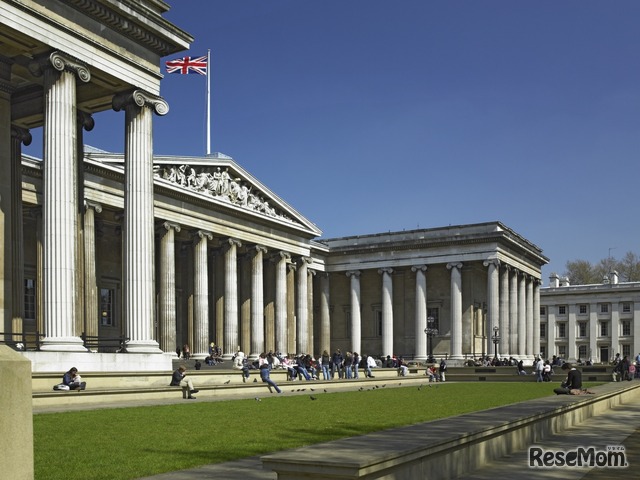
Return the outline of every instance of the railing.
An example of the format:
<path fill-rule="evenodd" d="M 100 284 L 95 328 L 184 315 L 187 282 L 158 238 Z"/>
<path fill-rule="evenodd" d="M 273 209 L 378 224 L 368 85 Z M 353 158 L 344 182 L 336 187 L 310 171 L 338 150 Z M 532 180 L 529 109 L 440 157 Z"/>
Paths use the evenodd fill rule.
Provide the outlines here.
<path fill-rule="evenodd" d="M 82 332 L 81 338 L 85 347 L 90 350 L 96 350 L 100 352 L 126 353 L 126 343 L 129 339 L 129 337 L 122 336 L 116 337 L 92 336 Z"/>
<path fill-rule="evenodd" d="M 20 351 L 31 350 L 40 350 L 41 339 L 45 336 L 36 331 L 29 333 L 25 332 L 19 333 L 14 333 L 0 332 L 0 342 Z M 20 340 L 15 340 L 17 336 Z"/>

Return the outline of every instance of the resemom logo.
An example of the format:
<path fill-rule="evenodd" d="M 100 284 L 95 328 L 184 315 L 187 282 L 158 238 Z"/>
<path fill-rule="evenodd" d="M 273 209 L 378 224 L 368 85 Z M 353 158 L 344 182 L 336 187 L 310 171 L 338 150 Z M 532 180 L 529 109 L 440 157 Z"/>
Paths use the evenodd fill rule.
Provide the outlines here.
<path fill-rule="evenodd" d="M 629 466 L 627 461 L 625 447 L 621 445 L 608 446 L 603 449 L 591 446 L 587 447 L 580 447 L 570 450 L 555 450 L 545 449 L 541 447 L 529 447 L 529 467 L 534 468 L 560 468 L 564 467 L 573 468 L 579 467 L 600 468 L 626 468 Z"/>

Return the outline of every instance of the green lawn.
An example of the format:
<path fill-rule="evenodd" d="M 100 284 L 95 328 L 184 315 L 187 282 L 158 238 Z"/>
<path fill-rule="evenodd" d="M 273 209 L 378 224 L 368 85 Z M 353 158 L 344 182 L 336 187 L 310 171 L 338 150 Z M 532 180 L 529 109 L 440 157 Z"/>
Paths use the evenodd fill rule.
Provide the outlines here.
<path fill-rule="evenodd" d="M 131 479 L 287 449 L 409 424 L 422 422 L 551 395 L 554 383 L 476 383 L 434 384 L 417 387 L 398 387 L 398 382 L 389 382 L 386 388 L 340 393 L 323 393 L 321 385 L 310 395 L 288 395 L 268 397 L 261 400 L 240 400 L 217 402 L 192 402 L 163 406 L 97 410 L 34 415 L 35 480 Z"/>

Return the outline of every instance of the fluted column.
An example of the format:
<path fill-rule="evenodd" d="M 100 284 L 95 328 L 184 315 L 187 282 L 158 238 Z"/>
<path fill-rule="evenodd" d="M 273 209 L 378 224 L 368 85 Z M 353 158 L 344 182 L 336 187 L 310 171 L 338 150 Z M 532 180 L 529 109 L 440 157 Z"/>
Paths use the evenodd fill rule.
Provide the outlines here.
<path fill-rule="evenodd" d="M 526 282 L 526 337 L 525 352 L 528 358 L 532 358 L 539 352 L 535 352 L 533 347 L 534 343 L 534 327 L 533 296 L 533 286 L 534 278 L 529 276 Z"/>
<path fill-rule="evenodd" d="M 154 110 L 159 116 L 168 113 L 168 105 L 162 98 L 138 90 L 116 95 L 113 100 L 113 108 L 117 111 L 124 109 L 125 113 L 125 205 L 124 228 L 124 312 L 126 331 L 128 337 L 127 350 L 134 353 L 160 353 L 159 345 L 153 338 L 154 314 L 154 234 L 152 117 Z"/>
<path fill-rule="evenodd" d="M 518 312 L 517 316 L 518 326 L 517 354 L 522 357 L 526 354 L 525 349 L 526 351 L 526 289 L 525 284 L 526 280 L 524 272 L 519 276 L 518 287 Z"/>
<path fill-rule="evenodd" d="M 492 336 L 494 335 L 494 327 L 501 328 L 498 321 L 499 317 L 499 262 L 496 258 L 483 262 L 483 264 L 487 269 L 487 314 L 488 320 L 485 333 L 489 341 L 487 351 L 491 351 Z M 499 355 L 503 353 L 500 351 Z"/>
<path fill-rule="evenodd" d="M 22 315 L 16 302 L 16 275 L 20 274 L 16 269 L 19 260 L 15 258 L 15 212 L 19 200 L 21 204 L 21 189 L 16 187 L 16 176 L 21 174 L 21 141 L 17 138 L 20 134 L 11 127 L 12 107 L 12 95 L 15 90 L 14 86 L 11 82 L 11 66 L 13 61 L 0 55 L 0 263 L 2 267 L 0 274 L 0 325 L 6 334 L 0 340 L 11 340 L 10 332 L 22 331 Z M 16 341 L 20 338 L 14 337 Z"/>
<path fill-rule="evenodd" d="M 510 355 L 509 344 L 510 331 L 509 312 L 509 266 L 506 264 L 500 272 L 500 288 L 499 297 L 500 313 L 499 317 L 500 333 L 500 343 L 499 348 L 502 356 Z"/>
<path fill-rule="evenodd" d="M 351 320 L 351 351 L 361 352 L 361 303 L 360 299 L 361 295 L 360 277 L 361 273 L 360 271 L 349 271 L 345 273 L 350 279 L 350 300 L 351 310 L 350 314 Z"/>
<path fill-rule="evenodd" d="M 251 345 L 250 358 L 257 359 L 260 354 L 265 351 L 264 304 L 264 292 L 263 283 L 264 279 L 263 262 L 263 257 L 267 250 L 264 246 L 256 245 L 253 250 L 251 278 Z"/>
<path fill-rule="evenodd" d="M 297 343 L 296 345 L 298 353 L 310 353 L 309 342 L 308 313 L 308 265 L 312 263 L 312 259 L 307 257 L 302 257 L 298 263 L 297 274 L 297 337 Z"/>
<path fill-rule="evenodd" d="M 419 265 L 417 266 L 412 266 L 411 270 L 416 273 L 415 308 L 415 360 L 427 360 L 427 338 L 425 332 L 427 325 L 427 303 L 426 276 L 427 265 Z"/>
<path fill-rule="evenodd" d="M 10 221 L 10 230 L 11 248 L 3 251 L 5 264 L 10 257 L 11 261 L 11 282 L 4 282 L 4 293 L 7 287 L 11 287 L 11 298 L 12 320 L 11 331 L 14 335 L 13 339 L 17 341 L 22 340 L 18 334 L 23 332 L 24 308 L 24 251 L 23 228 L 22 199 L 22 182 L 21 159 L 22 155 L 21 144 L 29 145 L 32 139 L 29 131 L 12 125 L 11 130 L 11 151 L 9 164 L 11 172 L 8 179 L 4 175 L 0 182 L 9 181 L 9 185 L 0 189 L 0 198 L 10 198 L 10 210 L 9 215 L 5 215 L 5 221 Z M 9 239 L 5 239 L 2 245 Z M 4 298 L 8 298 L 6 292 Z"/>
<path fill-rule="evenodd" d="M 540 315 L 540 280 L 536 278 L 534 282 L 533 293 L 533 347 L 534 355 L 538 355 L 540 352 L 540 322 L 541 324 Z"/>
<path fill-rule="evenodd" d="M 175 277 L 176 273 L 175 233 L 182 231 L 180 225 L 170 222 L 163 222 L 159 229 L 161 234 L 160 243 L 160 258 L 159 267 L 160 271 L 159 280 L 159 342 L 161 350 L 166 353 L 171 353 L 174 357 L 177 344 L 176 285 Z"/>
<path fill-rule="evenodd" d="M 510 325 L 510 332 L 509 353 L 512 357 L 518 354 L 518 274 L 518 270 L 512 267 L 510 275 L 509 305 L 510 317 L 509 321 Z"/>
<path fill-rule="evenodd" d="M 320 353 L 326 350 L 329 352 L 331 351 L 330 338 L 330 280 L 329 273 L 323 272 L 318 275 L 320 275 L 320 335 L 318 352 Z M 356 351 L 360 353 L 359 350 L 354 350 Z"/>
<path fill-rule="evenodd" d="M 237 350 L 239 337 L 238 332 L 238 285 L 237 262 L 237 248 L 241 246 L 241 242 L 235 239 L 229 239 L 225 254 L 225 276 L 224 319 L 224 333 L 223 358 L 230 359 Z"/>
<path fill-rule="evenodd" d="M 448 263 L 447 268 L 451 270 L 451 359 L 462 359 L 462 278 L 461 273 L 462 263 Z"/>
<path fill-rule="evenodd" d="M 46 58 L 30 63 L 31 73 L 44 75 L 44 127 L 43 134 L 44 146 L 43 179 L 44 191 L 43 212 L 44 234 L 44 307 L 45 337 L 40 349 L 55 351 L 85 351 L 76 329 L 77 321 L 77 310 L 76 301 L 78 290 L 76 274 L 78 266 L 78 256 L 76 240 L 78 203 L 76 193 L 77 152 L 76 135 L 76 78 L 83 82 L 91 80 L 89 70 L 77 60 L 56 51 Z"/>
<path fill-rule="evenodd" d="M 318 351 L 315 349 L 315 331 L 314 300 L 314 278 L 317 272 L 309 267 L 307 274 L 308 279 L 307 282 L 308 287 L 307 292 L 308 327 L 308 344 L 309 346 L 308 353 L 313 355 L 313 353 Z"/>
<path fill-rule="evenodd" d="M 287 264 L 290 260 L 290 255 L 285 252 L 280 252 L 276 257 L 276 277 L 275 300 L 275 346 L 276 352 L 287 353 Z"/>
<path fill-rule="evenodd" d="M 195 233 L 194 264 L 194 333 L 192 351 L 194 357 L 203 359 L 208 355 L 209 339 L 209 298 L 208 275 L 208 255 L 207 242 L 214 238 L 211 232 L 201 230 Z"/>
<path fill-rule="evenodd" d="M 85 331 L 88 336 L 97 336 L 99 333 L 99 306 L 96 275 L 95 222 L 95 213 L 102 213 L 102 206 L 97 203 L 85 200 L 84 225 L 84 303 Z"/>
<path fill-rule="evenodd" d="M 377 271 L 382 275 L 382 351 L 383 355 L 393 355 L 394 351 L 393 346 L 393 282 L 392 278 L 393 268 L 382 268 Z"/>

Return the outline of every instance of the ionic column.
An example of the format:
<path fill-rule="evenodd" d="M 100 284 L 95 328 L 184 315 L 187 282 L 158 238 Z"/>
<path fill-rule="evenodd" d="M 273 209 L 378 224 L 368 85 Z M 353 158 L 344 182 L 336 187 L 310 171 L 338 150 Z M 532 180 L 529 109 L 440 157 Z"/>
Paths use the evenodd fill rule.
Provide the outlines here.
<path fill-rule="evenodd" d="M 18 292 L 22 291 L 15 287 L 17 278 L 20 273 L 17 269 L 19 259 L 14 258 L 19 252 L 14 251 L 17 246 L 14 239 L 16 234 L 15 217 L 16 209 L 21 207 L 21 188 L 16 188 L 16 176 L 21 176 L 21 142 L 11 126 L 12 114 L 12 95 L 16 89 L 11 82 L 11 70 L 13 61 L 0 55 L 0 257 L 2 264 L 2 273 L 0 277 L 0 319 L 2 329 L 7 335 L 0 337 L 1 340 L 11 340 L 10 332 L 17 333 L 22 331 L 22 314 L 19 307 L 24 303 L 22 298 L 17 304 Z M 14 340 L 18 341 L 19 337 L 15 336 Z"/>
<path fill-rule="evenodd" d="M 534 343 L 534 332 L 533 289 L 534 278 L 529 276 L 526 283 L 526 341 L 525 352 L 528 357 L 532 358 L 540 352 L 535 352 L 533 347 Z"/>
<path fill-rule="evenodd" d="M 451 270 L 451 354 L 450 358 L 455 359 L 462 359 L 462 278 L 461 273 L 462 263 L 448 263 L 447 268 Z"/>
<path fill-rule="evenodd" d="M 139 90 L 132 91 L 114 96 L 112 104 L 115 111 L 125 110 L 125 187 L 124 246 L 123 258 L 124 262 L 124 317 L 128 340 L 126 349 L 133 353 L 160 353 L 159 345 L 153 338 L 155 289 L 154 284 L 154 232 L 152 112 L 162 115 L 168 113 L 168 105 L 163 99 Z"/>
<path fill-rule="evenodd" d="M 360 280 L 361 271 L 349 271 L 345 273 L 350 279 L 350 300 L 351 310 L 350 314 L 351 320 L 351 351 L 361 352 L 361 304 L 360 299 L 361 295 Z"/>
<path fill-rule="evenodd" d="M 330 282 L 329 273 L 323 272 L 319 274 L 320 276 L 320 334 L 318 354 L 325 350 L 329 353 L 331 351 L 330 338 Z"/>
<path fill-rule="evenodd" d="M 512 268 L 511 272 L 509 296 L 509 307 L 510 311 L 509 316 L 510 331 L 509 354 L 513 356 L 518 355 L 518 269 Z"/>
<path fill-rule="evenodd" d="M 263 255 L 268 251 L 265 247 L 260 245 L 256 245 L 253 250 L 251 278 L 251 344 L 250 359 L 257 359 L 260 354 L 265 351 L 264 309 L 264 295 L 263 282 L 264 278 L 263 265 Z"/>
<path fill-rule="evenodd" d="M 213 233 L 201 230 L 195 233 L 194 264 L 194 343 L 192 347 L 192 351 L 195 358 L 203 359 L 208 355 L 209 339 L 209 297 L 208 274 L 208 257 L 207 242 L 213 239 Z"/>
<path fill-rule="evenodd" d="M 84 244 L 83 248 L 84 252 L 84 277 L 83 281 L 84 285 L 84 303 L 85 331 L 88 336 L 97 336 L 99 333 L 99 306 L 96 275 L 95 224 L 95 213 L 102 213 L 102 206 L 97 203 L 89 201 L 85 201 L 84 224 Z"/>
<path fill-rule="evenodd" d="M 526 354 L 526 289 L 525 284 L 526 280 L 524 272 L 520 276 L 518 284 L 518 309 L 517 320 L 518 324 L 517 330 L 518 334 L 517 339 L 517 354 L 522 357 Z"/>
<path fill-rule="evenodd" d="M 280 252 L 275 258 L 276 262 L 275 314 L 275 346 L 276 352 L 287 353 L 287 264 L 290 260 L 290 255 L 285 252 Z"/>
<path fill-rule="evenodd" d="M 482 263 L 488 269 L 487 274 L 487 313 L 488 321 L 486 326 L 487 330 L 486 335 L 489 340 L 489 344 L 491 344 L 495 326 L 501 327 L 498 322 L 499 318 L 499 261 L 496 259 L 490 259 Z M 490 345 L 487 351 L 491 351 Z"/>
<path fill-rule="evenodd" d="M 182 231 L 180 225 L 168 221 L 163 223 L 159 229 L 161 231 L 160 246 L 160 258 L 159 267 L 160 271 L 159 280 L 159 342 L 161 350 L 166 353 L 171 353 L 174 357 L 177 343 L 176 288 L 176 281 L 175 283 L 176 272 L 175 233 Z"/>
<path fill-rule="evenodd" d="M 509 309 L 509 266 L 506 264 L 500 273 L 500 291 L 499 295 L 500 315 L 499 323 L 500 329 L 500 344 L 499 348 L 502 356 L 511 354 L 509 346 L 510 332 Z"/>
<path fill-rule="evenodd" d="M 235 353 L 238 346 L 238 285 L 237 262 L 237 248 L 241 246 L 241 242 L 235 239 L 229 239 L 225 255 L 225 282 L 224 313 L 224 332 L 223 359 L 230 359 Z"/>
<path fill-rule="evenodd" d="M 312 263 L 312 259 L 307 257 L 302 257 L 298 263 L 297 276 L 297 343 L 296 345 L 298 353 L 311 353 L 309 347 L 308 311 L 308 265 Z"/>
<path fill-rule="evenodd" d="M 307 341 L 309 346 L 308 353 L 313 355 L 314 352 L 318 352 L 315 349 L 315 335 L 314 337 L 315 328 L 314 321 L 315 323 L 314 312 L 314 290 L 313 286 L 314 282 L 314 277 L 317 272 L 311 269 L 308 269 L 307 277 L 308 277 L 307 283 L 308 287 L 307 294 L 308 327 L 308 332 L 309 332 Z"/>
<path fill-rule="evenodd" d="M 78 161 L 76 138 L 76 78 L 85 83 L 90 81 L 90 71 L 78 61 L 59 52 L 53 52 L 48 58 L 30 63 L 31 73 L 44 75 L 44 149 L 43 175 L 44 203 L 43 219 L 44 225 L 44 307 L 45 337 L 40 349 L 54 351 L 86 351 L 76 330 L 77 320 L 76 300 L 78 293 L 77 277 L 78 257 L 76 240 L 78 207 L 76 174 Z"/>
<path fill-rule="evenodd" d="M 382 268 L 377 271 L 382 275 L 382 351 L 383 355 L 393 355 L 393 283 L 391 274 L 393 273 L 393 268 Z"/>
<path fill-rule="evenodd" d="M 533 293 L 533 351 L 536 355 L 540 353 L 540 322 L 541 324 L 540 315 L 540 280 L 536 278 L 534 282 Z"/>
<path fill-rule="evenodd" d="M 0 192 L 0 198 L 10 198 L 11 203 L 9 215 L 10 225 L 11 248 L 3 251 L 5 262 L 11 257 L 11 282 L 6 282 L 2 291 L 6 292 L 6 287 L 11 286 L 11 298 L 12 320 L 11 330 L 14 341 L 22 341 L 18 334 L 23 332 L 24 306 L 24 251 L 23 228 L 22 199 L 22 182 L 21 159 L 22 155 L 21 144 L 28 146 L 33 138 L 28 130 L 13 126 L 11 126 L 11 152 L 9 165 L 11 171 L 7 187 L 3 186 Z M 4 182 L 8 179 L 4 175 L 0 182 Z M 0 244 L 4 245 L 7 239 Z"/>
<path fill-rule="evenodd" d="M 416 273 L 415 308 L 415 360 L 427 360 L 427 338 L 425 332 L 427 325 L 427 303 L 426 280 L 426 275 L 427 265 L 419 265 L 417 266 L 412 266 L 411 270 Z"/>

